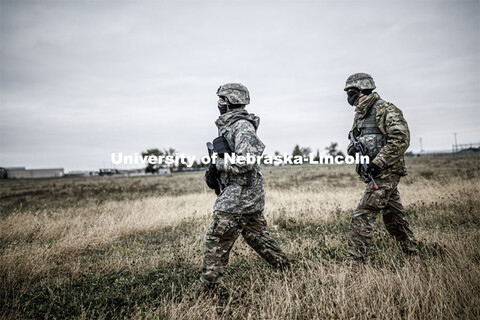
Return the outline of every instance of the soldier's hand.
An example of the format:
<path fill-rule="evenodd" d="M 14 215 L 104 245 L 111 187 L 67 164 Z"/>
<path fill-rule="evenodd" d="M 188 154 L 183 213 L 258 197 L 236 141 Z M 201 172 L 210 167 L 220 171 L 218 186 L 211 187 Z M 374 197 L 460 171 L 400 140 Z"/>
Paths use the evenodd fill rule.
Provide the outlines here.
<path fill-rule="evenodd" d="M 205 174 L 205 180 L 208 187 L 212 189 L 219 189 L 217 178 L 218 176 L 218 171 L 215 165 L 214 164 L 210 164 L 207 169 L 207 170 Z"/>
<path fill-rule="evenodd" d="M 374 163 L 373 162 L 368 165 L 366 172 L 372 176 L 373 177 L 375 177 L 380 173 L 381 169 L 381 168 Z"/>

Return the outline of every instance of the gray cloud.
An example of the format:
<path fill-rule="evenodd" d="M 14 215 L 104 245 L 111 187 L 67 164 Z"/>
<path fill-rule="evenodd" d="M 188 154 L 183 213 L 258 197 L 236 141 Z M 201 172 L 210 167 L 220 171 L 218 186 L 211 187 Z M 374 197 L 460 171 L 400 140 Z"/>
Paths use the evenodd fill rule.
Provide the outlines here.
<path fill-rule="evenodd" d="M 139 152 L 149 147 L 174 147 L 180 151 L 199 156 L 204 154 L 204 143 L 217 135 L 213 123 L 217 116 L 215 91 L 221 83 L 241 81 L 251 90 L 252 102 L 248 109 L 261 117 L 260 136 L 268 146 L 266 152 L 290 152 L 295 144 L 322 149 L 333 140 L 346 147 L 346 134 L 351 126 L 353 111 L 346 103 L 342 88 L 347 75 L 356 72 L 368 72 L 374 76 L 380 96 L 396 104 L 403 110 L 412 130 L 412 150 L 419 151 L 418 139 L 422 136 L 424 149 L 450 149 L 454 132 L 458 132 L 459 142 L 478 142 L 480 90 L 479 1 L 455 1 L 401 2 L 370 1 L 360 3 L 348 1 L 292 2 L 251 1 L 233 2 L 205 1 L 120 2 L 102 1 L 35 2 L 1 1 L 1 165 L 25 165 L 29 167 L 60 166 L 68 168 L 97 168 L 108 163 L 110 151 Z"/>

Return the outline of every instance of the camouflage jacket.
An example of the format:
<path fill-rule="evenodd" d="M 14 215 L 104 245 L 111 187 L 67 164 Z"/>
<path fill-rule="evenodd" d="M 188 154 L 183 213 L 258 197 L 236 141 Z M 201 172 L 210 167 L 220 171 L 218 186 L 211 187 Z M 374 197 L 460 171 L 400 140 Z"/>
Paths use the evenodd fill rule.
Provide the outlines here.
<path fill-rule="evenodd" d="M 408 149 L 410 140 L 410 134 L 407 122 L 404 118 L 402 111 L 393 104 L 385 101 L 377 105 L 375 118 L 377 126 L 381 132 L 386 138 L 386 144 L 380 150 L 372 161 L 384 171 L 398 174 L 403 176 L 407 174 L 404 157 L 404 153 Z M 364 101 L 356 107 L 356 112 L 352 129 L 357 138 L 360 134 L 357 125 L 359 119 L 366 117 L 371 108 L 380 97 L 375 91 Z M 369 181 L 367 177 L 363 177 L 365 181 Z"/>
<path fill-rule="evenodd" d="M 220 174 L 220 179 L 225 188 L 218 196 L 214 206 L 214 210 L 230 213 L 251 213 L 263 211 L 265 200 L 265 193 L 260 164 L 258 163 L 233 164 L 222 158 L 218 158 L 216 166 Z M 247 154 L 261 156 L 265 148 L 265 146 L 257 136 L 256 131 L 259 125 L 260 118 L 253 114 L 249 114 L 244 108 L 232 110 L 220 116 L 215 122 L 218 128 L 219 135 L 225 137 L 231 149 L 237 155 L 247 156 Z"/>

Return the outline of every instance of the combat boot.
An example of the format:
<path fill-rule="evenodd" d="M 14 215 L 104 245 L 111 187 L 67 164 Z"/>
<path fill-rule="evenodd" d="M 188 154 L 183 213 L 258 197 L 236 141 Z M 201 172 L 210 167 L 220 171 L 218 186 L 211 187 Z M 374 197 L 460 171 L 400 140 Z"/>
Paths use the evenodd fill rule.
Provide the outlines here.
<path fill-rule="evenodd" d="M 292 268 L 292 264 L 291 264 L 290 260 L 286 259 L 287 260 L 280 261 L 273 265 L 274 268 L 281 271 L 287 271 L 291 269 Z"/>
<path fill-rule="evenodd" d="M 211 284 L 203 283 L 202 286 L 202 294 L 207 297 L 211 298 L 215 298 L 224 299 L 229 297 L 229 290 L 221 283 L 215 283 Z"/>

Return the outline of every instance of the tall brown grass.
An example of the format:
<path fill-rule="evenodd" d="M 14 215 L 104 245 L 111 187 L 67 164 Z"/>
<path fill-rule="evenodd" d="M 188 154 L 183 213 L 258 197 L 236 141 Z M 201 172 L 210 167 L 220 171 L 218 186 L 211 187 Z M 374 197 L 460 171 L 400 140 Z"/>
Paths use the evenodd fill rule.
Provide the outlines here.
<path fill-rule="evenodd" d="M 420 246 L 422 262 L 414 265 L 405 260 L 398 245 L 388 236 L 379 218 L 371 251 L 370 262 L 362 273 L 350 273 L 346 246 L 349 216 L 363 192 L 363 184 L 356 177 L 351 166 L 306 166 L 264 169 L 267 193 L 266 215 L 271 232 L 294 262 L 293 268 L 286 272 L 273 271 L 240 239 L 234 247 L 225 281 L 231 295 L 222 299 L 204 296 L 197 281 L 201 267 L 204 236 L 211 214 L 215 194 L 203 186 L 201 173 L 148 177 L 147 185 L 155 189 L 154 185 L 169 187 L 168 191 L 145 195 L 133 188 L 144 183 L 141 178 L 96 180 L 22 181 L 2 185 L 0 190 L 11 199 L 2 214 L 0 228 L 0 259 L 2 318 L 71 318 L 206 319 L 473 319 L 480 318 L 480 206 L 479 158 L 431 158 L 409 159 L 410 175 L 402 180 L 399 191 Z M 60 204 L 53 191 L 50 200 L 44 193 L 35 195 L 36 188 L 57 190 L 60 185 L 67 185 L 66 204 Z M 119 200 L 97 195 L 104 189 L 121 193 L 129 189 L 134 196 Z M 86 183 L 92 192 L 75 203 L 75 195 Z M 23 204 L 22 190 L 29 194 L 28 200 L 42 203 L 41 209 L 32 204 Z M 7 186 L 15 186 L 15 190 L 7 190 Z"/>

